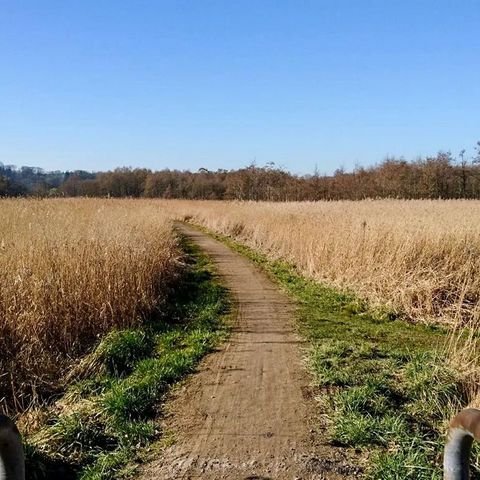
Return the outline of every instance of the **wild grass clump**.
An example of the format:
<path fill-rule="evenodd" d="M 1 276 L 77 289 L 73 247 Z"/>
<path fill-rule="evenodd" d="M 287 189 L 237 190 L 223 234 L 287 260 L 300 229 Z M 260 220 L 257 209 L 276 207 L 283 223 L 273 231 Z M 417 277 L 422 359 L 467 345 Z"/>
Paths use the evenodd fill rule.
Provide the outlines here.
<path fill-rule="evenodd" d="M 114 329 L 134 328 L 162 306 L 179 270 L 179 253 L 170 222 L 154 202 L 147 202 L 76 199 L 36 200 L 2 199 L 0 203 L 0 335 L 2 339 L 2 348 L 0 352 L 0 400 L 5 410 L 16 411 L 25 409 L 33 402 L 42 400 L 58 390 L 63 378 L 79 357 L 83 355 L 106 334 Z M 122 343 L 126 351 L 108 352 L 112 363 L 107 368 L 128 372 L 133 359 L 128 354 L 131 345 L 143 342 L 141 338 L 132 337 Z"/>
<path fill-rule="evenodd" d="M 366 359 L 352 354 L 344 358 L 353 368 L 347 382 L 336 383 L 340 390 L 330 397 L 333 409 L 331 439 L 336 444 L 358 447 L 383 447 L 388 453 L 380 448 L 376 451 L 367 478 L 378 480 L 388 478 L 441 478 L 441 459 L 446 423 L 453 413 L 468 403 L 468 395 L 464 388 L 464 379 L 461 374 L 446 367 L 440 356 L 433 352 L 420 352 L 406 354 L 397 346 L 390 354 L 379 361 L 378 369 L 364 377 Z M 311 364 L 313 371 L 322 370 L 322 358 L 327 365 L 331 364 L 331 356 L 314 355 L 316 362 Z M 324 388 L 328 385 L 320 381 L 319 387 Z M 426 477 L 418 476 L 421 470 Z"/>
<path fill-rule="evenodd" d="M 78 366 L 73 369 L 69 374 L 70 378 L 90 377 L 94 374 L 105 373 L 113 374 L 120 376 L 130 373 L 134 365 L 141 359 L 150 355 L 154 346 L 149 335 L 145 331 L 136 329 L 129 329 L 125 330 L 116 330 L 108 333 L 92 354 L 82 359 Z"/>

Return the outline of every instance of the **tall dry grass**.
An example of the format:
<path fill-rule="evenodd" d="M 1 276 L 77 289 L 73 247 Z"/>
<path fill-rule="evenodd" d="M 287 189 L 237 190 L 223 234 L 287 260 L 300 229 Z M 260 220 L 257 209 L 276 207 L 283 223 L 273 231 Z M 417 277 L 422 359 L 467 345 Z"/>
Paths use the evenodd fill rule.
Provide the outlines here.
<path fill-rule="evenodd" d="M 387 305 L 417 321 L 463 325 L 470 323 L 479 324 L 480 310 L 480 201 L 434 201 L 371 200 L 354 202 L 346 201 L 328 202 L 275 203 L 196 201 L 166 201 L 166 207 L 179 217 L 191 216 L 194 221 L 219 233 L 229 235 L 276 259 L 283 259 L 294 264 L 307 276 L 344 288 L 349 288 L 377 305 Z"/>
<path fill-rule="evenodd" d="M 296 265 L 301 272 L 312 278 L 355 291 L 375 305 L 387 305 L 417 321 L 448 324 L 456 326 L 475 325 L 476 329 L 467 329 L 474 345 L 480 319 L 480 201 L 396 201 L 272 203 L 195 201 L 59 199 L 55 200 L 0 200 L 0 334 L 3 341 L 0 353 L 0 394 L 5 405 L 23 408 L 33 399 L 50 392 L 58 386 L 59 380 L 80 355 L 90 348 L 98 337 L 113 328 L 132 326 L 162 303 L 177 272 L 178 254 L 170 220 L 187 217 L 219 233 L 227 234 L 276 259 L 283 259 Z M 452 351 L 462 366 L 477 360 L 462 342 L 452 342 Z"/>
<path fill-rule="evenodd" d="M 178 264 L 178 252 L 170 221 L 158 208 L 158 204 L 150 201 L 68 199 L 46 200 L 5 200 L 0 200 L 0 334 L 2 341 L 0 352 L 0 396 L 5 408 L 23 409 L 30 402 L 57 389 L 61 378 L 78 357 L 94 344 L 98 337 L 112 329 L 132 326 L 161 305 L 177 272 Z"/>

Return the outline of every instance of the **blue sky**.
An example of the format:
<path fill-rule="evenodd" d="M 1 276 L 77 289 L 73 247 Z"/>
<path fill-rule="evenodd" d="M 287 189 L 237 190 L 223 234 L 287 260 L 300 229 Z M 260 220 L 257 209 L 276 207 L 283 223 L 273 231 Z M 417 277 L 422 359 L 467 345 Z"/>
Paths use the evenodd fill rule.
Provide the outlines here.
<path fill-rule="evenodd" d="M 321 172 L 377 163 L 387 155 L 403 155 L 409 159 L 447 149 L 455 153 L 465 147 L 470 150 L 480 137 L 480 4 L 477 0 L 393 1 L 361 0 L 273 1 L 221 0 L 123 1 L 103 0 L 0 0 L 0 161 L 6 164 L 33 165 L 49 169 L 105 170 L 120 166 L 188 169 L 241 167 L 255 160 L 259 166 L 271 161 L 297 173 L 312 172 L 316 164 Z"/>

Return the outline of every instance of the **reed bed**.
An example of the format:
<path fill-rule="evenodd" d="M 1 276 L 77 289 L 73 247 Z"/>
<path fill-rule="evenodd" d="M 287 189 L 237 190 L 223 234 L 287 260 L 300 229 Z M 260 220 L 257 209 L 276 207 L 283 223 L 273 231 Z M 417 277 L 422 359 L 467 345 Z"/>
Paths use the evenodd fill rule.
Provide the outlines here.
<path fill-rule="evenodd" d="M 369 200 L 359 201 L 280 203 L 259 202 L 170 201 L 167 208 L 178 216 L 188 218 L 218 233 L 228 235 L 276 259 L 283 259 L 295 265 L 301 273 L 334 286 L 350 289 L 370 301 L 372 305 L 385 306 L 418 322 L 447 324 L 457 326 L 478 325 L 480 313 L 480 201 L 437 201 Z"/>
<path fill-rule="evenodd" d="M 0 335 L 2 339 L 0 354 L 0 396 L 4 409 L 23 410 L 30 404 L 50 395 L 59 387 L 64 376 L 80 356 L 88 351 L 102 335 L 113 329 L 135 326 L 165 302 L 169 289 L 177 275 L 179 254 L 171 223 L 155 202 L 126 200 L 60 199 L 45 200 L 3 199 L 0 203 Z"/>
<path fill-rule="evenodd" d="M 480 322 L 480 201 L 404 201 L 396 200 L 282 203 L 161 200 L 55 199 L 50 200 L 4 199 L 0 201 L 0 334 L 3 342 L 0 354 L 0 398 L 5 408 L 20 410 L 55 391 L 70 368 L 111 329 L 133 327 L 162 306 L 179 271 L 179 252 L 172 229 L 173 219 L 189 219 L 218 233 L 228 235 L 275 259 L 282 259 L 296 266 L 300 273 L 331 285 L 352 290 L 372 304 L 406 316 L 417 322 L 451 325 L 471 335 L 467 350 L 460 336 L 452 336 L 451 355 L 464 367 L 478 363 L 472 352 Z"/>

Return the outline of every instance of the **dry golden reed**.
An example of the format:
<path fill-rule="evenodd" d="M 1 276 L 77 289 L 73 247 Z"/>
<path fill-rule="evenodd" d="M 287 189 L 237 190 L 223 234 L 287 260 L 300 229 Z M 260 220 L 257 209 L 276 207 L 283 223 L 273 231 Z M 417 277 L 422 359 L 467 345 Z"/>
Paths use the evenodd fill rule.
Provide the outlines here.
<path fill-rule="evenodd" d="M 369 200 L 359 201 L 280 203 L 259 202 L 177 201 L 167 202 L 168 208 L 178 216 L 192 216 L 194 221 L 222 234 L 230 235 L 275 259 L 283 259 L 296 265 L 301 272 L 312 278 L 354 291 L 377 305 L 386 305 L 418 321 L 464 325 L 471 322 L 478 324 L 480 309 L 480 201 L 436 201 Z"/>
<path fill-rule="evenodd" d="M 158 207 L 158 203 L 148 201 L 75 199 L 30 200 L 0 199 L 0 335 L 2 339 L 0 354 L 0 398 L 7 408 L 23 409 L 38 396 L 47 395 L 57 387 L 61 378 L 76 359 L 96 342 L 98 337 L 112 329 L 134 326 L 163 302 L 178 268 L 178 251 L 171 223 Z"/>
<path fill-rule="evenodd" d="M 0 200 L 0 333 L 2 340 L 0 355 L 0 392 L 5 406 L 22 409 L 37 396 L 48 395 L 76 360 L 94 344 L 100 336 L 112 329 L 133 326 L 165 300 L 167 291 L 178 273 L 179 255 L 171 221 L 187 217 L 219 233 L 230 235 L 275 259 L 283 259 L 294 264 L 304 275 L 343 288 L 348 288 L 379 306 L 387 305 L 417 321 L 441 323 L 457 326 L 476 325 L 475 329 L 467 330 L 472 339 L 478 330 L 480 311 L 480 201 L 404 201 L 396 200 L 283 203 L 158 200 L 59 199 L 45 200 L 5 200 Z M 470 362 L 475 370 L 477 362 L 463 340 L 456 345 L 457 336 L 452 336 L 451 354 L 465 366 Z"/>

